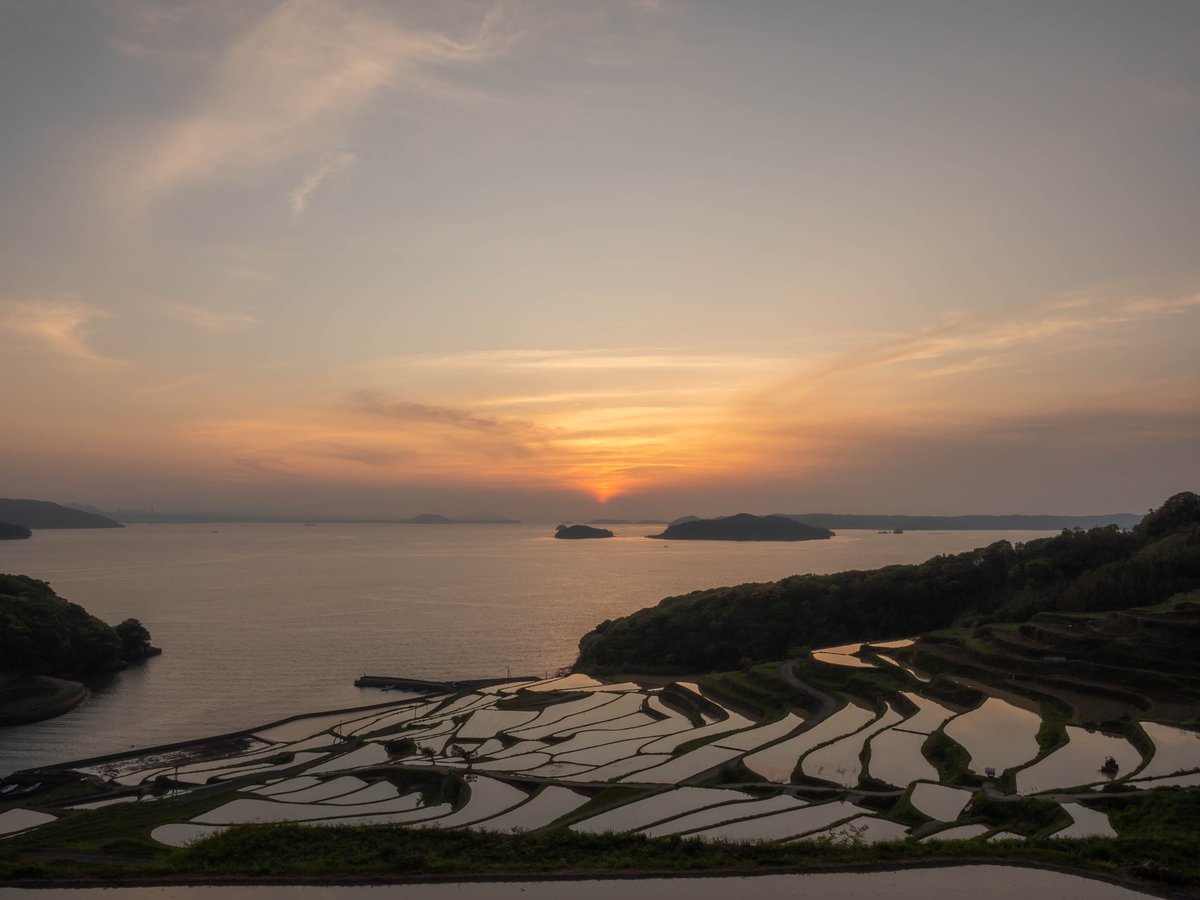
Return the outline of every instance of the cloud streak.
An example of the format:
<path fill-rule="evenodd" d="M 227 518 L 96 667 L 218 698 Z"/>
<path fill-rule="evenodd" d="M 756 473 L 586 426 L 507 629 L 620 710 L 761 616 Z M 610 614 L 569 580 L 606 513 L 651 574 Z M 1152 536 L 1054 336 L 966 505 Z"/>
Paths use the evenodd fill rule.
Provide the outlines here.
<path fill-rule="evenodd" d="M 27 344 L 50 350 L 65 357 L 90 363 L 109 365 L 118 362 L 94 351 L 87 344 L 87 328 L 94 322 L 109 317 L 109 313 L 96 305 L 75 299 L 0 299 L 0 338 L 20 344 Z"/>
<path fill-rule="evenodd" d="M 464 38 L 408 27 L 369 5 L 328 0 L 284 0 L 242 29 L 218 57 L 192 109 L 164 126 L 137 158 L 126 192 L 133 209 L 143 209 L 182 187 L 209 180 L 241 181 L 302 157 L 310 160 L 307 173 L 288 196 L 294 215 L 301 214 L 321 182 L 352 165 L 354 155 L 343 149 L 354 126 L 371 104 L 395 90 L 446 92 L 437 73 L 445 67 L 474 63 L 499 51 L 508 40 L 503 21 L 488 15 Z"/>
<path fill-rule="evenodd" d="M 215 333 L 237 333 L 249 330 L 257 323 L 257 319 L 250 314 L 233 311 L 222 311 L 187 303 L 168 303 L 161 308 L 163 313 L 169 317 L 192 326 Z"/>
<path fill-rule="evenodd" d="M 314 193 L 326 180 L 350 169 L 357 161 L 356 155 L 347 151 L 335 155 L 324 157 L 314 169 L 309 172 L 289 194 L 289 204 L 293 217 L 297 218 L 305 212 Z"/>

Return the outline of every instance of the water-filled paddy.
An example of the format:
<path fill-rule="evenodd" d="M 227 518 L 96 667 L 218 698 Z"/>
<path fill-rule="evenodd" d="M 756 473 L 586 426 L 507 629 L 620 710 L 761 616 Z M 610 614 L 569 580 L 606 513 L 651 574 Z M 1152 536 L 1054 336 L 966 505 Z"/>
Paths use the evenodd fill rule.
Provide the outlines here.
<path fill-rule="evenodd" d="M 954 711 L 932 700 L 913 693 L 903 693 L 902 695 L 917 707 L 917 712 L 908 718 L 898 727 L 908 731 L 929 733 L 940 727 L 945 722 L 956 714 Z"/>
<path fill-rule="evenodd" d="M 743 762 L 747 767 L 767 780 L 779 783 L 789 783 L 801 755 L 819 745 L 856 731 L 874 719 L 874 713 L 850 703 L 807 731 L 795 737 L 771 746 L 746 757 Z"/>
<path fill-rule="evenodd" d="M 965 840 L 981 836 L 989 830 L 988 826 L 976 823 L 956 826 L 944 829 L 921 839 L 922 841 L 949 840 Z"/>
<path fill-rule="evenodd" d="M 722 738 L 714 742 L 720 746 L 732 748 L 744 751 L 749 751 L 784 737 L 801 725 L 804 719 L 793 713 L 789 713 L 778 721 Z"/>
<path fill-rule="evenodd" d="M 1052 835 L 1059 838 L 1110 837 L 1117 836 L 1107 816 L 1103 811 L 1088 808 L 1076 803 L 1063 803 L 1063 807 L 1073 820 L 1072 824 Z"/>
<path fill-rule="evenodd" d="M 914 785 L 909 800 L 915 808 L 929 816 L 940 821 L 951 822 L 957 819 L 972 797 L 972 791 L 924 782 Z"/>
<path fill-rule="evenodd" d="M 1141 762 L 1141 755 L 1127 740 L 1073 726 L 1067 726 L 1068 743 L 1033 765 L 1016 772 L 1016 786 L 1019 793 L 1028 794 L 1089 784 L 1107 779 L 1100 768 L 1108 755 L 1116 759 L 1122 773 L 1132 772 Z"/>
<path fill-rule="evenodd" d="M 653 768 L 625 777 L 622 781 L 635 781 L 645 783 L 661 783 L 674 784 L 731 760 L 739 755 L 738 750 L 715 746 L 705 746 L 676 757 Z"/>
<path fill-rule="evenodd" d="M 54 821 L 55 817 L 46 813 L 20 808 L 12 808 L 0 814 L 0 835 L 10 834 Z"/>
<path fill-rule="evenodd" d="M 873 816 L 858 816 L 839 825 L 809 834 L 796 840 L 808 840 L 828 837 L 836 841 L 845 840 L 865 844 L 872 844 L 905 839 L 909 836 L 905 825 Z"/>
<path fill-rule="evenodd" d="M 431 820 L 430 824 L 446 828 L 469 824 L 495 816 L 526 801 L 530 797 L 525 792 L 504 782 L 491 778 L 480 776 L 470 784 L 470 795 L 465 806 L 450 815 L 442 818 Z"/>
<path fill-rule="evenodd" d="M 253 791 L 257 794 L 288 802 L 308 803 L 327 800 L 356 792 L 367 786 L 367 782 L 353 776 L 342 776 L 322 782 L 317 778 L 310 776 L 300 776 Z"/>
<path fill-rule="evenodd" d="M 1143 721 L 1142 726 L 1155 745 L 1155 753 L 1152 759 L 1142 771 L 1136 774 L 1138 778 L 1145 778 L 1170 775 L 1189 770 L 1200 768 L 1200 732 L 1184 729 L 1174 726 Z"/>
<path fill-rule="evenodd" d="M 685 833 L 744 818 L 794 810 L 806 806 L 806 802 L 787 795 L 781 795 L 765 799 L 743 801 L 700 810 L 640 830 L 644 835 L 656 837 L 679 833 Z"/>
<path fill-rule="evenodd" d="M 802 761 L 802 772 L 806 775 L 850 787 L 857 784 L 861 770 L 860 755 L 866 742 L 871 736 L 900 722 L 902 716 L 889 706 L 885 713 L 873 723 L 860 731 L 812 751 Z"/>
<path fill-rule="evenodd" d="M 778 840 L 819 830 L 839 821 L 850 818 L 865 811 L 853 804 L 843 801 L 833 801 L 825 804 L 807 806 L 802 808 L 775 814 L 717 826 L 697 833 L 696 836 L 712 840 L 748 841 L 757 840 Z"/>
<path fill-rule="evenodd" d="M 868 770 L 871 777 L 883 782 L 901 787 L 922 779 L 935 781 L 939 778 L 936 768 L 925 759 L 920 750 L 927 739 L 925 734 L 903 731 L 893 728 L 875 735 L 870 741 L 870 757 Z"/>
<path fill-rule="evenodd" d="M 1039 752 L 1036 736 L 1041 724 L 1041 716 L 994 697 L 988 697 L 980 707 L 955 718 L 944 727 L 945 734 L 962 745 L 971 756 L 970 768 L 980 774 L 988 767 L 995 768 L 998 772 L 1031 761 Z"/>
<path fill-rule="evenodd" d="M 590 833 L 618 832 L 634 830 L 667 819 L 674 818 L 699 809 L 750 799 L 749 795 L 734 790 L 707 788 L 683 787 L 629 803 L 600 813 L 572 826 L 572 830 Z"/>
<path fill-rule="evenodd" d="M 505 832 L 515 830 L 530 830 L 544 827 L 588 802 L 588 797 L 566 788 L 551 785 L 544 788 L 526 802 L 505 813 L 476 823 L 469 827 L 476 829 Z"/>
<path fill-rule="evenodd" d="M 874 663 L 853 656 L 830 652 L 814 651 L 811 656 L 816 661 L 827 664 L 855 668 L 875 668 Z"/>

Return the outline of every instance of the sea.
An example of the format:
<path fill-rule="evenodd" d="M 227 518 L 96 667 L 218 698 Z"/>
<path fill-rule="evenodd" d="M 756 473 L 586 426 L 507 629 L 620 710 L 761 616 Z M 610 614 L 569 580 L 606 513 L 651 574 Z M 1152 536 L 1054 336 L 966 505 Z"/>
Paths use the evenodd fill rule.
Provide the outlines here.
<path fill-rule="evenodd" d="M 93 686 L 89 699 L 65 715 L 38 723 L 0 728 L 0 776 L 13 771 L 250 728 L 298 714 L 387 702 L 389 693 L 353 686 L 360 674 L 440 680 L 549 674 L 575 661 L 579 638 L 599 623 L 657 603 L 664 597 L 725 585 L 775 580 L 789 575 L 875 568 L 960 552 L 1001 540 L 1029 541 L 1052 531 L 840 532 L 830 540 L 795 543 L 662 541 L 645 538 L 655 526 L 612 526 L 614 539 L 571 541 L 553 539 L 553 525 L 263 524 L 131 525 L 122 529 L 38 531 L 31 540 L 0 542 L 0 571 L 48 580 L 58 593 L 112 624 L 133 616 L 145 624 L 163 653 Z"/>

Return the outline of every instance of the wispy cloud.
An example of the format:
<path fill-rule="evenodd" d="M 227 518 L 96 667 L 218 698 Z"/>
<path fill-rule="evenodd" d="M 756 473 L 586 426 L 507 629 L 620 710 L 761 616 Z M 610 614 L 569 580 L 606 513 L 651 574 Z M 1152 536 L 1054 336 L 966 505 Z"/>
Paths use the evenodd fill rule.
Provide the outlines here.
<path fill-rule="evenodd" d="M 87 329 L 93 322 L 109 317 L 109 313 L 96 305 L 72 298 L 62 299 L 20 299 L 0 300 L 0 339 L 35 345 L 74 359 L 92 363 L 111 364 L 118 362 L 94 351 L 87 344 Z"/>
<path fill-rule="evenodd" d="M 932 378 L 1012 364 L 1023 352 L 1050 345 L 1057 350 L 1070 349 L 1070 341 L 1136 323 L 1188 313 L 1200 307 L 1200 294 L 1173 298 L 1075 298 L 990 316 L 950 316 L 941 322 L 864 344 L 857 349 L 825 361 L 798 374 L 790 383 L 797 385 L 856 373 L 905 367 L 914 378 Z"/>
<path fill-rule="evenodd" d="M 289 193 L 289 202 L 293 217 L 298 217 L 306 210 L 315 191 L 330 177 L 346 171 L 357 162 L 357 157 L 352 152 L 342 152 L 335 155 L 323 157 L 315 168 L 308 172 L 298 185 Z"/>
<path fill-rule="evenodd" d="M 292 208 L 302 211 L 319 182 L 351 163 L 352 157 L 333 149 L 347 144 L 348 133 L 370 105 L 390 90 L 439 90 L 441 68 L 474 62 L 500 51 L 510 38 L 508 19 L 487 14 L 462 37 L 408 27 L 390 14 L 389 8 L 323 0 L 284 0 L 241 30 L 217 59 L 193 109 L 168 124 L 137 160 L 127 194 L 133 208 L 141 208 L 177 188 L 208 179 L 242 179 L 300 158 L 309 158 L 309 174 L 290 195 Z"/>
<path fill-rule="evenodd" d="M 515 420 L 503 421 L 497 418 L 481 416 L 465 410 L 401 400 L 391 400 L 376 392 L 370 391 L 357 391 L 347 405 L 354 411 L 399 422 L 444 425 L 475 430 L 497 431 L 518 429 L 531 430 L 533 426 L 526 422 Z"/>
<path fill-rule="evenodd" d="M 252 315 L 244 312 L 216 310 L 206 307 L 184 303 L 169 303 L 161 307 L 162 312 L 169 317 L 181 322 L 215 333 L 234 333 L 247 331 L 257 323 L 257 319 Z"/>
<path fill-rule="evenodd" d="M 612 371 L 712 369 L 763 369 L 779 365 L 782 358 L 742 353 L 702 353 L 676 348 L 655 348 L 635 350 L 593 348 L 581 350 L 543 349 L 508 349 L 406 357 L 393 360 L 391 364 L 399 368 L 463 369 L 484 368 L 491 370 L 608 370 Z"/>

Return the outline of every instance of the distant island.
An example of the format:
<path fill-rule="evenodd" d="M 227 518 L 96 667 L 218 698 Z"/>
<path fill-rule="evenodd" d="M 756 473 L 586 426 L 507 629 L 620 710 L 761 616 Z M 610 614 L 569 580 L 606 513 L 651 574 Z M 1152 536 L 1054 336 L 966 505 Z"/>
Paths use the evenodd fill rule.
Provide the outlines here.
<path fill-rule="evenodd" d="M 159 654 L 159 648 L 151 646 L 149 631 L 136 619 L 127 619 L 114 627 L 87 613 L 84 608 L 57 595 L 48 583 L 20 575 L 0 574 L 0 725 L 26 723 L 56 716 L 68 711 L 88 696 L 82 681 L 121 670 L 131 662 Z"/>
<path fill-rule="evenodd" d="M 830 539 L 835 534 L 830 530 L 798 522 L 788 517 L 775 515 L 759 516 L 744 513 L 715 519 L 695 519 L 671 524 L 660 534 L 646 536 L 654 539 L 734 541 L 800 541 Z"/>
<path fill-rule="evenodd" d="M 32 533 L 30 529 L 22 525 L 5 522 L 0 521 L 0 540 L 12 540 L 27 539 L 31 537 Z"/>
<path fill-rule="evenodd" d="M 34 530 L 57 529 L 107 528 L 122 528 L 122 524 L 104 516 L 46 501 L 21 499 L 0 499 L 0 521 L 17 525 Z"/>
<path fill-rule="evenodd" d="M 1113 524 L 1126 529 L 1134 527 L 1141 521 L 1142 516 L 1126 513 L 1080 516 L 1048 515 L 970 515 L 952 516 L 864 515 L 820 513 L 780 514 L 790 519 L 823 528 L 900 531 L 945 530 L 1034 530 L 1054 531 L 1066 528 L 1085 528 L 1102 527 Z"/>
<path fill-rule="evenodd" d="M 561 524 L 556 527 L 554 537 L 558 539 L 568 539 L 572 540 L 587 539 L 611 538 L 615 535 L 610 529 L 598 528 L 583 524 L 569 525 Z"/>

